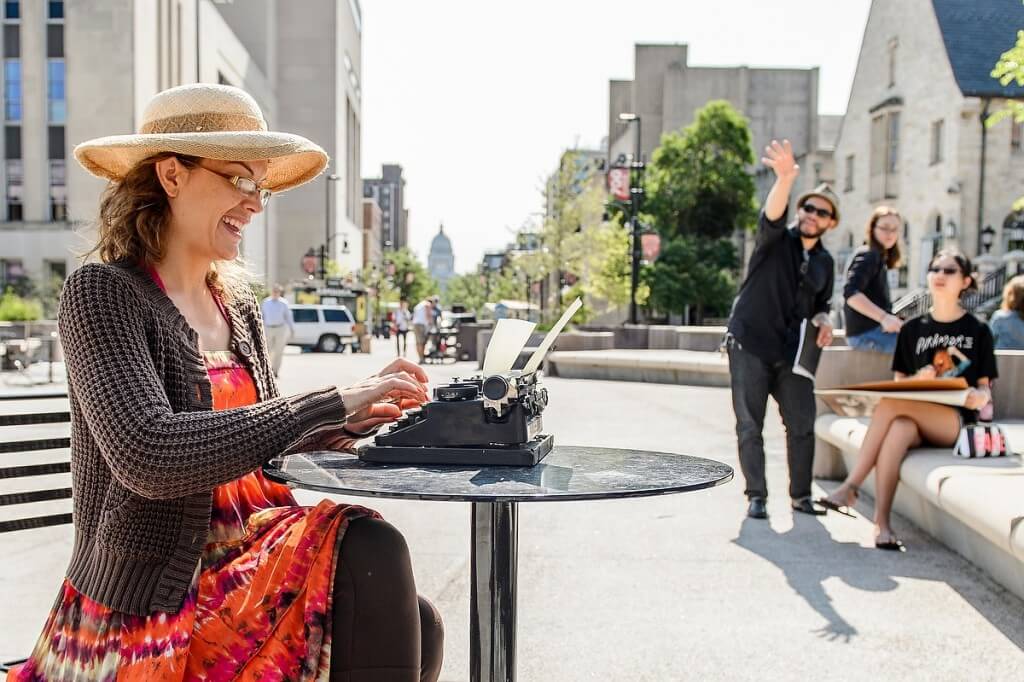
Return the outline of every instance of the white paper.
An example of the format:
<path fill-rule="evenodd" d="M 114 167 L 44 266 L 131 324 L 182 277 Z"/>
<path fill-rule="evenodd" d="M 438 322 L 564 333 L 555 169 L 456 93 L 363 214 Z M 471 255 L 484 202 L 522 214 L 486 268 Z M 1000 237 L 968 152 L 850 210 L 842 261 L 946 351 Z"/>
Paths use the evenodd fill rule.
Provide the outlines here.
<path fill-rule="evenodd" d="M 880 399 L 895 399 L 928 402 L 960 407 L 965 405 L 969 389 L 922 391 L 879 391 L 848 389 L 817 389 L 814 394 L 829 396 L 849 396 L 870 397 Z"/>
<path fill-rule="evenodd" d="M 524 347 L 537 324 L 529 321 L 505 318 L 497 321 L 486 350 L 482 369 L 484 376 L 509 373 Z"/>
<path fill-rule="evenodd" d="M 582 301 L 578 296 L 573 303 L 568 307 L 559 320 L 551 329 L 523 368 L 523 375 L 528 374 L 537 370 L 551 346 L 554 342 L 558 335 L 578 310 L 582 307 Z"/>

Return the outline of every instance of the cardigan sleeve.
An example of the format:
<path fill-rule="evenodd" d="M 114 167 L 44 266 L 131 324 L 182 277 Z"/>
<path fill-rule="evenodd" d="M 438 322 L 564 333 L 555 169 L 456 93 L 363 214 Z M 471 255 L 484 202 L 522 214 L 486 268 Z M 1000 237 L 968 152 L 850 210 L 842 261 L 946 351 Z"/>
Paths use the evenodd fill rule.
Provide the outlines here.
<path fill-rule="evenodd" d="M 69 393 L 79 403 L 90 435 L 94 438 L 114 477 L 134 493 L 150 499 L 169 499 L 207 491 L 250 472 L 317 429 L 344 423 L 346 412 L 339 390 L 334 387 L 288 397 L 277 397 L 255 405 L 219 411 L 173 412 L 150 352 L 150 345 L 167 341 L 147 335 L 146 304 L 139 292 L 106 265 L 86 265 L 73 272 L 66 282 L 59 307 L 58 322 L 68 371 Z"/>

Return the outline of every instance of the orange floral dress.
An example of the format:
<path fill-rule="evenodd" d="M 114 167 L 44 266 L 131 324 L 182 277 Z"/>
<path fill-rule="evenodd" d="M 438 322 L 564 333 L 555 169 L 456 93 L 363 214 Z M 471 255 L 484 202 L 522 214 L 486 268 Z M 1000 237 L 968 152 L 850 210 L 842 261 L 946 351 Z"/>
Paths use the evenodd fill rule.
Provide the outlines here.
<path fill-rule="evenodd" d="M 116 612 L 84 596 L 65 580 L 29 661 L 8 673 L 7 682 L 100 680 L 105 681 L 210 680 L 328 680 L 330 662 L 332 589 L 340 539 L 351 520 L 377 513 L 359 506 L 338 505 L 325 500 L 314 507 L 300 507 L 287 487 L 268 480 L 258 470 L 214 490 L 210 528 L 201 563 L 180 611 L 139 616 Z M 213 390 L 214 409 L 228 409 L 256 403 L 257 393 L 250 374 L 229 351 L 203 353 Z"/>

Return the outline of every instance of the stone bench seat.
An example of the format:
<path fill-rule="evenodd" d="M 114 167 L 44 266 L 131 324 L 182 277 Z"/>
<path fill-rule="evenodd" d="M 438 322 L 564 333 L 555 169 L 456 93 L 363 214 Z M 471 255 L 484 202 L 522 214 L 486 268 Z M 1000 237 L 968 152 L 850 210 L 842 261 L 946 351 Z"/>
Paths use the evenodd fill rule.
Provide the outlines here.
<path fill-rule="evenodd" d="M 988 572 L 994 578 L 1019 596 L 1024 597 L 1024 466 L 1019 455 L 988 459 L 961 459 L 953 456 L 950 448 L 926 448 L 912 449 L 900 468 L 900 485 L 894 501 L 895 510 Z M 819 449 L 831 447 L 839 452 L 848 471 L 853 468 L 869 422 L 867 417 L 854 418 L 825 413 L 817 418 L 814 429 Z M 1024 420 L 1000 420 L 1012 448 L 1018 453 L 1024 452 Z M 865 480 L 863 490 L 874 496 L 874 475 Z"/>
<path fill-rule="evenodd" d="M 586 351 L 559 351 L 551 353 L 547 359 L 548 375 L 570 378 L 635 381 L 657 383 L 672 383 L 705 386 L 729 386 L 729 370 L 727 357 L 718 352 L 675 350 L 647 350 L 613 349 Z"/>

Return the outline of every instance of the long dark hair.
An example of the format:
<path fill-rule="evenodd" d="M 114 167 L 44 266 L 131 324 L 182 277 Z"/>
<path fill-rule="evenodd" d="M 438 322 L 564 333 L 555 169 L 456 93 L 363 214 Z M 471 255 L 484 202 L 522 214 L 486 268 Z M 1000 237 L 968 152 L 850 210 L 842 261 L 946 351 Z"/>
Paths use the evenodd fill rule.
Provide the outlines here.
<path fill-rule="evenodd" d="M 900 266 L 902 262 L 902 255 L 900 247 L 899 237 L 891 249 L 886 249 L 875 237 L 873 231 L 880 219 L 886 216 L 893 216 L 899 219 L 902 228 L 904 220 L 898 210 L 892 207 L 883 205 L 874 209 L 866 225 L 864 243 L 868 245 L 874 250 L 882 254 L 887 268 L 895 268 Z"/>
<path fill-rule="evenodd" d="M 978 290 L 977 275 L 974 271 L 970 259 L 960 251 L 950 248 L 941 250 L 933 256 L 929 262 L 928 267 L 931 268 L 934 263 L 942 258 L 949 257 L 955 261 L 963 277 L 971 279 L 968 285 L 961 292 L 961 297 L 966 294 Z"/>

